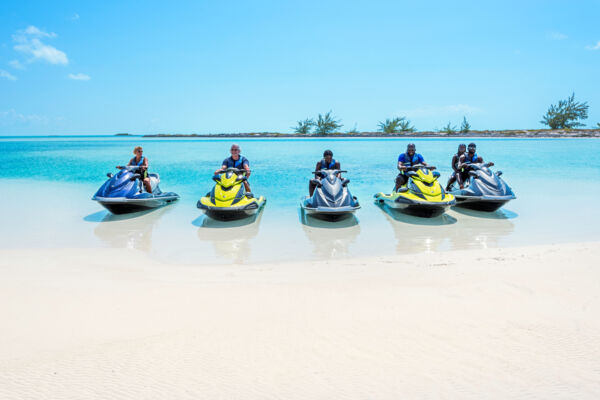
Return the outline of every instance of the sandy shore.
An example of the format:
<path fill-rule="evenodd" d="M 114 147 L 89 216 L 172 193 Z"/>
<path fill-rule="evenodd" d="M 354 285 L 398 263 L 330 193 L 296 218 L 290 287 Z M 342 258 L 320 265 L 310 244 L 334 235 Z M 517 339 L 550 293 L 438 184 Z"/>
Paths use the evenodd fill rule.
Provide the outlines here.
<path fill-rule="evenodd" d="M 157 264 L 135 250 L 0 250 L 0 399 L 284 399 L 547 398 L 600 399 L 600 248 L 598 243 L 564 245 L 424 254 L 413 256 L 281 265 L 183 266 Z"/>

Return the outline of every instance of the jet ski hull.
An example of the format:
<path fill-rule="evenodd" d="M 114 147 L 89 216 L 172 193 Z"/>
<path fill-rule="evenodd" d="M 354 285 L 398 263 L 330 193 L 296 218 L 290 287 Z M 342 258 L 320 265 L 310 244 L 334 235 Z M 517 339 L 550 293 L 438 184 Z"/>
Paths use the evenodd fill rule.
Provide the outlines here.
<path fill-rule="evenodd" d="M 210 197 L 201 198 L 197 203 L 197 208 L 203 210 L 210 217 L 214 219 L 225 220 L 231 220 L 249 217 L 254 215 L 260 211 L 266 203 L 266 199 L 262 197 L 248 204 L 241 206 L 222 207 L 210 204 Z"/>
<path fill-rule="evenodd" d="M 407 198 L 398 193 L 388 194 L 379 193 L 375 195 L 376 202 L 380 204 L 384 204 L 391 208 L 395 209 L 410 215 L 427 218 L 431 218 L 439 216 L 446 212 L 451 206 L 457 203 L 453 196 L 450 201 L 441 201 L 437 202 L 429 201 L 420 201 Z"/>
<path fill-rule="evenodd" d="M 108 198 L 95 196 L 92 200 L 96 201 L 113 214 L 122 214 L 145 211 L 164 206 L 178 200 L 180 196 L 173 194 L 169 194 L 167 195 L 155 196 L 142 199 L 118 198 Z"/>
<path fill-rule="evenodd" d="M 455 206 L 474 210 L 479 211 L 493 212 L 497 210 L 502 207 L 511 200 L 515 198 L 514 196 L 500 197 L 475 197 L 467 196 L 455 195 L 457 202 Z"/>
<path fill-rule="evenodd" d="M 307 215 L 327 217 L 332 219 L 353 214 L 359 209 L 360 209 L 360 205 L 352 206 L 328 207 L 326 206 L 321 206 L 313 207 L 310 203 L 311 198 L 307 196 L 301 200 L 300 206 Z"/>

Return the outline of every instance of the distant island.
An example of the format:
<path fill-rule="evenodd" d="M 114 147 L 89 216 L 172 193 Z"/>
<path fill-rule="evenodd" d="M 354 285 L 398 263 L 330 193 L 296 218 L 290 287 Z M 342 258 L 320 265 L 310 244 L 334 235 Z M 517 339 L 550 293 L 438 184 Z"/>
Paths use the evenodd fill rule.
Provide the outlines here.
<path fill-rule="evenodd" d="M 432 137 L 491 137 L 524 138 L 600 138 L 600 129 L 574 129 L 570 130 L 566 129 L 562 130 L 540 129 L 533 130 L 529 129 L 520 129 L 518 130 L 476 130 L 465 132 L 455 132 L 451 133 L 434 131 L 410 132 L 402 133 L 366 132 L 344 133 L 345 132 L 326 134 L 305 134 L 270 132 L 228 133 L 208 134 L 170 134 L 166 133 L 141 135 L 142 137 L 157 138 L 213 138 L 217 137 L 236 138 L 352 138 L 358 137 L 407 138 Z M 119 133 L 114 136 L 135 136 L 125 133 Z"/>

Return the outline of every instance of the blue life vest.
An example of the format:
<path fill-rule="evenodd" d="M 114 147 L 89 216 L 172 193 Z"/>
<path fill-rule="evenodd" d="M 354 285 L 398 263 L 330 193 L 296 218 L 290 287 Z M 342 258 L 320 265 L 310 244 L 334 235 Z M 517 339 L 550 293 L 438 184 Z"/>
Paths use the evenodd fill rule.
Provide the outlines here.
<path fill-rule="evenodd" d="M 466 153 L 465 156 L 465 162 L 470 164 L 471 163 L 476 163 L 478 159 L 478 157 L 477 153 L 474 153 L 474 154 L 470 159 L 469 154 L 470 153 Z"/>
<path fill-rule="evenodd" d="M 142 166 L 144 162 L 145 157 L 143 156 L 142 156 L 139 162 L 136 163 L 135 158 L 136 160 L 135 156 L 129 163 L 135 166 Z"/>
<path fill-rule="evenodd" d="M 406 166 L 408 166 L 412 167 L 413 165 L 418 164 L 424 162 L 423 158 L 419 153 L 415 153 L 412 157 L 412 158 L 406 153 L 404 153 L 404 161 L 400 159 L 402 155 L 400 156 L 398 161 L 403 163 L 404 164 L 409 164 Z"/>
<path fill-rule="evenodd" d="M 323 160 L 322 158 L 321 163 L 321 169 L 334 169 L 336 164 L 337 163 L 335 159 L 332 159 L 331 164 L 330 162 L 328 166 L 327 164 L 324 158 Z"/>
<path fill-rule="evenodd" d="M 234 161 L 232 157 L 228 157 L 228 158 L 224 160 L 223 165 L 225 165 L 229 168 L 236 168 L 240 169 L 243 168 L 244 163 L 248 163 L 249 164 L 248 160 L 244 157 L 240 155 L 239 159 Z"/>

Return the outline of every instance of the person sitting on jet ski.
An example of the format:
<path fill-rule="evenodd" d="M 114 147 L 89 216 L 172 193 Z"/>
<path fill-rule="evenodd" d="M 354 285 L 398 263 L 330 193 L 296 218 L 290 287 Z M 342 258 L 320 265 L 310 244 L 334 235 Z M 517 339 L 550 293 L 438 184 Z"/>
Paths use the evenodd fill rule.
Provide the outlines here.
<path fill-rule="evenodd" d="M 463 154 L 459 159 L 459 163 L 458 167 L 460 172 L 457 175 L 457 179 L 461 189 L 465 188 L 464 187 L 464 182 L 468 181 L 469 177 L 468 173 L 470 168 L 470 164 L 483 164 L 484 162 L 483 158 L 477 155 L 476 150 L 476 143 L 470 143 L 467 148 L 467 153 Z M 492 166 L 495 164 L 491 161 L 487 166 Z"/>
<path fill-rule="evenodd" d="M 148 159 L 141 154 L 143 154 L 143 150 L 141 146 L 134 147 L 133 154 L 136 156 L 130 160 L 127 166 L 136 166 L 140 167 L 140 174 L 142 178 L 143 182 L 145 188 L 148 193 L 152 193 L 152 190 L 149 177 L 148 176 L 148 165 L 149 167 Z M 122 169 L 126 167 L 120 166 L 115 168 Z"/>
<path fill-rule="evenodd" d="M 397 168 L 401 171 L 396 178 L 395 183 L 396 183 L 395 190 L 396 192 L 402 186 L 408 182 L 408 178 L 405 172 L 408 168 L 418 164 L 427 165 L 424 160 L 423 156 L 416 152 L 416 148 L 415 144 L 411 143 L 407 145 L 406 153 L 399 154 Z"/>
<path fill-rule="evenodd" d="M 231 156 L 224 160 L 220 169 L 216 170 L 214 174 L 216 175 L 222 172 L 228 168 L 233 168 L 244 169 L 246 177 L 249 179 L 251 172 L 248 159 L 241 155 L 241 150 L 240 146 L 236 144 L 232 144 L 230 150 Z M 245 180 L 244 185 L 246 192 L 251 192 L 250 186 L 247 180 Z"/>
<path fill-rule="evenodd" d="M 446 188 L 446 191 L 450 191 L 455 181 L 457 181 L 460 170 L 458 167 L 460 158 L 466 151 L 466 144 L 459 144 L 457 152 L 453 157 L 451 163 L 452 168 L 453 172 L 449 178 Z M 461 190 L 465 186 L 461 183 L 459 183 Z"/>
<path fill-rule="evenodd" d="M 340 163 L 333 158 L 333 152 L 330 150 L 325 150 L 323 154 L 323 159 L 316 164 L 315 171 L 319 171 L 322 169 L 327 169 L 340 170 L 341 168 Z M 312 196 L 316 187 L 316 185 L 312 179 L 309 183 L 309 196 Z M 319 180 L 322 178 L 316 174 L 315 178 Z M 340 178 L 340 174 L 338 174 L 338 178 Z"/>

